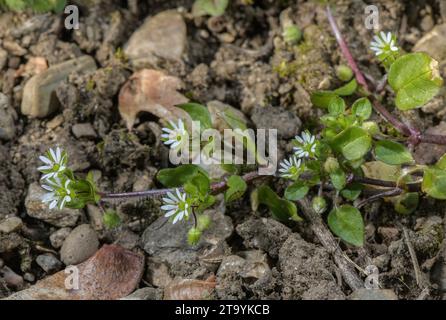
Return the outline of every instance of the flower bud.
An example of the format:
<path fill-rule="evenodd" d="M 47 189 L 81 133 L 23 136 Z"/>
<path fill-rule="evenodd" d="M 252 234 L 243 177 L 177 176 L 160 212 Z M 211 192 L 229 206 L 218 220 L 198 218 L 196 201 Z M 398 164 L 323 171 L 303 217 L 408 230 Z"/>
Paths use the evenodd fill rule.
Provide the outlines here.
<path fill-rule="evenodd" d="M 286 26 L 282 34 L 283 37 L 285 42 L 292 45 L 297 44 L 300 40 L 302 36 L 302 33 L 300 29 L 295 25 L 291 25 L 287 27 Z"/>
<path fill-rule="evenodd" d="M 324 170 L 328 173 L 330 174 L 334 172 L 339 169 L 339 163 L 337 159 L 332 157 L 330 157 L 325 161 L 324 166 Z"/>
<path fill-rule="evenodd" d="M 201 237 L 202 233 L 198 228 L 191 228 L 188 233 L 188 243 L 191 245 L 196 245 L 199 241 Z"/>
<path fill-rule="evenodd" d="M 336 76 L 342 81 L 348 82 L 353 76 L 353 72 L 351 68 L 346 65 L 339 65 L 338 67 L 337 65 L 335 72 L 336 72 Z"/>
<path fill-rule="evenodd" d="M 327 207 L 327 205 L 326 201 L 323 197 L 317 196 L 313 198 L 312 203 L 312 207 L 316 213 L 321 214 L 326 211 Z"/>
<path fill-rule="evenodd" d="M 371 135 L 375 135 L 379 133 L 380 131 L 379 127 L 376 122 L 372 121 L 367 121 L 362 124 L 362 128 L 366 131 Z"/>

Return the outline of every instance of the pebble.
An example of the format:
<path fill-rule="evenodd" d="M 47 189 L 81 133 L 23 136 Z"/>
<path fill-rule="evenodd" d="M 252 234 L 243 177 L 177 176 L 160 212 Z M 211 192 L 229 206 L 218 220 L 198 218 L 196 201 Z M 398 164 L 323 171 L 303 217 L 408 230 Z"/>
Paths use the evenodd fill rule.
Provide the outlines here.
<path fill-rule="evenodd" d="M 350 300 L 398 300 L 398 298 L 392 289 L 368 289 L 362 288 L 353 292 L 349 297 Z"/>
<path fill-rule="evenodd" d="M 2 93 L 0 93 L 0 140 L 8 141 L 14 138 L 16 133 L 15 121 L 17 118 L 17 114 L 13 108 L 10 104 L 10 101 L 8 97 Z M 0 69 L 1 71 L 1 66 Z"/>
<path fill-rule="evenodd" d="M 7 51 L 12 55 L 19 56 L 24 56 L 27 52 L 27 50 L 21 47 L 17 42 L 9 40 L 5 40 L 4 42 L 3 40 L 3 48 Z"/>
<path fill-rule="evenodd" d="M 77 221 L 81 215 L 81 211 L 77 209 L 73 209 L 65 208 L 61 210 L 55 209 L 50 210 L 47 204 L 42 203 L 41 198 L 47 192 L 37 183 L 32 183 L 29 187 L 27 195 L 25 199 L 25 205 L 27 213 L 30 216 L 37 219 L 42 220 L 53 225 L 57 227 L 66 227 L 75 226 Z"/>
<path fill-rule="evenodd" d="M 121 300 L 161 300 L 163 297 L 163 290 L 156 288 L 149 287 L 145 287 L 137 290 L 131 294 L 125 297 L 120 299 Z"/>
<path fill-rule="evenodd" d="M 293 113 L 281 107 L 258 107 L 254 109 L 251 118 L 257 129 L 276 129 L 279 137 L 284 139 L 288 139 L 293 137 L 299 133 L 302 123 L 300 119 Z"/>
<path fill-rule="evenodd" d="M 54 118 L 47 122 L 46 126 L 47 128 L 52 130 L 62 125 L 65 120 L 63 115 L 60 114 L 60 115 L 55 116 Z"/>
<path fill-rule="evenodd" d="M 1 48 L 0 49 L 0 70 L 1 70 L 6 66 L 8 54 L 6 51 Z"/>
<path fill-rule="evenodd" d="M 62 247 L 63 243 L 68 236 L 72 230 L 71 228 L 62 228 L 58 230 L 51 234 L 49 238 L 52 246 L 54 247 L 52 248 L 60 249 L 58 248 Z"/>
<path fill-rule="evenodd" d="M 446 42 L 446 23 L 435 26 L 432 30 L 425 34 L 422 38 L 418 40 L 413 49 L 414 53 L 420 51 L 425 52 L 431 56 L 439 62 L 446 60 L 446 46 L 444 45 Z"/>
<path fill-rule="evenodd" d="M 99 231 L 104 229 L 103 216 L 102 212 L 98 207 L 94 205 L 88 204 L 87 207 L 87 211 L 90 223 L 90 224 L 94 230 Z"/>
<path fill-rule="evenodd" d="M 27 272 L 28 273 L 25 273 L 23 277 L 25 281 L 32 283 L 35 282 L 35 275 L 31 273 Z"/>
<path fill-rule="evenodd" d="M 72 131 L 74 135 L 77 139 L 84 138 L 96 138 L 97 136 L 96 132 L 93 127 L 90 123 L 78 123 L 74 125 L 73 124 Z"/>
<path fill-rule="evenodd" d="M 22 226 L 23 224 L 22 219 L 21 219 L 18 217 L 9 217 L 0 222 L 0 233 L 4 233 L 8 234 L 12 232 L 18 231 Z"/>
<path fill-rule="evenodd" d="M 8 285 L 10 287 L 14 288 L 18 290 L 22 289 L 24 282 L 22 277 L 14 272 L 14 271 L 7 266 L 5 266 L 0 270 L 0 274 Z"/>
<path fill-rule="evenodd" d="M 74 228 L 69 235 L 65 240 L 63 244 L 60 252 L 61 258 L 65 265 L 73 265 L 78 264 L 86 260 L 94 254 L 98 250 L 99 244 L 98 238 L 96 233 L 88 224 L 84 224 Z"/>
<path fill-rule="evenodd" d="M 45 272 L 49 273 L 53 273 L 60 270 L 62 268 L 62 264 L 54 255 L 47 253 L 49 254 L 44 254 L 37 256 L 36 261 L 36 262 Z"/>
<path fill-rule="evenodd" d="M 138 28 L 131 36 L 124 49 L 125 54 L 129 58 L 133 65 L 141 65 L 156 62 L 158 57 L 169 60 L 180 61 L 186 50 L 187 40 L 187 32 L 186 25 L 182 16 L 177 12 L 173 10 L 169 10 L 161 12 L 154 16 L 148 18 L 141 27 Z"/>
<path fill-rule="evenodd" d="M 96 64 L 94 60 L 91 56 L 82 56 L 50 67 L 45 71 L 34 76 L 25 84 L 23 91 L 23 96 L 21 108 L 21 113 L 32 118 L 43 118 L 49 115 L 57 109 L 60 103 L 54 97 L 55 90 L 62 81 L 66 80 L 71 73 L 79 73 L 90 72 L 96 70 Z"/>

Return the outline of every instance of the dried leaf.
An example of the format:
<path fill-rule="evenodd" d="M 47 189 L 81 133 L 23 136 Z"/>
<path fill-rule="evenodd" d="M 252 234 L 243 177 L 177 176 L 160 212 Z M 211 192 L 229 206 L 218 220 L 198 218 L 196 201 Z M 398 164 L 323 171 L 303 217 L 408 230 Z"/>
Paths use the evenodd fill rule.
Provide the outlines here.
<path fill-rule="evenodd" d="M 114 300 L 124 297 L 133 292 L 139 283 L 143 273 L 144 265 L 144 257 L 140 255 L 116 245 L 104 245 L 96 254 L 86 261 L 72 268 L 75 272 L 69 272 L 61 271 L 40 281 L 33 286 L 25 290 L 16 293 L 8 297 L 9 300 Z M 78 271 L 78 283 L 79 287 L 74 289 L 66 286 L 67 283 L 74 286 L 76 280 L 73 276 Z"/>
<path fill-rule="evenodd" d="M 144 111 L 151 113 L 165 121 L 171 120 L 175 121 L 178 117 L 189 123 L 189 115 L 184 111 L 174 106 L 185 103 L 189 100 L 177 91 L 183 86 L 181 80 L 175 77 L 166 75 L 160 71 L 149 69 L 143 69 L 133 74 L 121 89 L 119 96 L 119 111 L 126 124 L 128 129 L 131 130 L 139 112 Z"/>
<path fill-rule="evenodd" d="M 209 298 L 215 288 L 216 284 L 216 279 L 214 274 L 204 281 L 203 280 L 187 279 L 175 280 L 170 283 L 165 289 L 164 294 L 164 300 L 201 300 Z"/>

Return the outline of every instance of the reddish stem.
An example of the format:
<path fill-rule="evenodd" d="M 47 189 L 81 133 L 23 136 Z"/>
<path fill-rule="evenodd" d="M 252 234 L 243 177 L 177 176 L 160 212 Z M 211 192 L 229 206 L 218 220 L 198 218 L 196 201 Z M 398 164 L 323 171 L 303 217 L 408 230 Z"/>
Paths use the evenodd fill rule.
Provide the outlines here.
<path fill-rule="evenodd" d="M 437 144 L 446 145 L 446 136 L 437 135 L 421 134 L 419 130 L 405 124 L 389 112 L 378 100 L 373 94 L 372 99 L 372 104 L 374 108 L 385 120 L 391 124 L 400 132 L 409 138 L 409 142 L 414 145 L 416 145 L 421 142 Z M 367 92 L 371 92 L 369 86 L 363 74 L 358 67 L 347 45 L 331 12 L 330 6 L 326 6 L 326 11 L 327 17 L 333 33 L 344 56 L 355 75 L 357 82 L 364 87 Z"/>

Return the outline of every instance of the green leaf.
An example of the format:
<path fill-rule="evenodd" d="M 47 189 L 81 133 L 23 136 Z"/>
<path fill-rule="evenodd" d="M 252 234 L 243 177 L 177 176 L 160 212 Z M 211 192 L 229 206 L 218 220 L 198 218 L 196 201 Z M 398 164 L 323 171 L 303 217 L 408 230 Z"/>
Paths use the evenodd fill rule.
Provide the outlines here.
<path fill-rule="evenodd" d="M 200 122 L 201 130 L 212 128 L 212 122 L 210 114 L 207 108 L 204 106 L 200 104 L 194 103 L 188 103 L 184 104 L 178 105 L 178 107 L 186 111 L 190 116 L 193 121 L 197 121 Z"/>
<path fill-rule="evenodd" d="M 393 141 L 385 140 L 380 141 L 376 142 L 375 149 L 375 155 L 376 159 L 390 165 L 396 165 L 405 164 L 413 162 L 413 158 L 411 154 L 407 148 L 401 144 Z"/>
<path fill-rule="evenodd" d="M 330 103 L 328 107 L 329 114 L 333 116 L 336 116 L 344 113 L 346 107 L 345 102 L 342 98 L 338 97 L 334 97 L 336 98 L 331 99 Z"/>
<path fill-rule="evenodd" d="M 439 169 L 446 170 L 446 154 L 444 154 L 437 162 L 435 165 L 435 167 Z"/>
<path fill-rule="evenodd" d="M 357 87 L 357 81 L 354 79 L 352 79 L 352 80 L 343 86 L 333 91 L 336 94 L 340 96 L 347 96 L 351 95 L 356 91 Z"/>
<path fill-rule="evenodd" d="M 296 201 L 301 199 L 305 197 L 309 190 L 309 187 L 305 185 L 302 181 L 296 181 L 291 185 L 286 188 L 285 193 L 284 195 L 286 199 L 292 201 Z"/>
<path fill-rule="evenodd" d="M 208 176 L 207 172 L 201 168 L 195 165 L 191 164 L 185 164 L 175 168 L 163 169 L 159 171 L 157 175 L 157 179 L 166 187 L 178 187 L 182 186 L 191 179 L 198 174 L 203 174 L 206 176 Z"/>
<path fill-rule="evenodd" d="M 352 108 L 352 113 L 359 118 L 363 120 L 366 120 L 371 116 L 372 112 L 372 107 L 371 103 L 368 99 L 364 97 L 357 100 L 353 103 Z"/>
<path fill-rule="evenodd" d="M 388 75 L 388 81 L 390 85 L 396 93 L 396 98 L 395 102 L 397 107 L 401 110 L 408 110 L 420 107 L 425 104 L 436 95 L 443 84 L 443 80 L 439 73 L 438 66 L 438 62 L 425 53 L 418 52 L 405 55 L 397 59 L 390 67 Z"/>
<path fill-rule="evenodd" d="M 345 188 L 341 191 L 341 195 L 346 199 L 350 201 L 353 201 L 357 199 L 361 193 L 363 188 L 363 185 L 358 183 L 353 183 L 351 184 L 350 184 Z"/>
<path fill-rule="evenodd" d="M 208 14 L 208 15 L 215 16 L 219 16 L 223 15 L 229 3 L 229 0 L 196 0 L 193 5 L 192 12 L 193 16 L 200 16 Z"/>
<path fill-rule="evenodd" d="M 426 193 L 433 198 L 437 199 L 446 200 L 446 171 L 441 169 L 433 168 L 429 168 L 424 171 L 422 186 L 422 191 Z"/>
<path fill-rule="evenodd" d="M 333 233 L 340 237 L 341 239 L 350 244 L 357 246 L 362 246 L 364 241 L 364 225 L 362 216 L 358 209 L 352 206 L 348 205 L 343 205 L 338 208 L 334 208 L 328 215 L 328 224 Z"/>
<path fill-rule="evenodd" d="M 371 138 L 366 131 L 361 128 L 357 127 L 351 127 L 346 129 L 334 137 L 331 143 L 334 150 L 341 153 L 348 160 L 356 160 L 361 158 L 370 150 L 371 146 Z"/>
<path fill-rule="evenodd" d="M 413 212 L 417 209 L 419 201 L 419 194 L 416 192 L 411 192 L 409 193 L 405 193 L 401 195 L 392 198 L 392 200 L 394 204 L 395 211 L 396 211 L 401 214 L 409 214 Z"/>
<path fill-rule="evenodd" d="M 240 176 L 234 175 L 227 180 L 227 184 L 228 188 L 225 192 L 224 196 L 226 202 L 230 202 L 235 200 L 243 196 L 243 195 L 247 189 L 247 184 Z"/>
<path fill-rule="evenodd" d="M 328 108 L 328 107 L 333 99 L 338 98 L 338 95 L 331 91 L 317 91 L 311 94 L 311 100 L 312 104 L 318 107 L 323 108 Z"/>
<path fill-rule="evenodd" d="M 232 129 L 237 129 L 246 130 L 247 128 L 247 126 L 245 122 L 241 119 L 233 112 L 228 108 L 222 113 L 222 116 L 223 118 Z"/>
<path fill-rule="evenodd" d="M 121 219 L 119 215 L 118 215 L 116 211 L 110 209 L 106 211 L 103 216 L 103 220 L 104 224 L 107 229 L 111 229 L 115 228 L 121 224 Z"/>
<path fill-rule="evenodd" d="M 255 193 L 250 196 L 255 197 L 254 202 L 268 206 L 272 213 L 272 216 L 276 219 L 285 222 L 291 220 L 297 221 L 301 221 L 302 219 L 297 213 L 297 209 L 294 203 L 285 199 L 280 198 L 269 186 L 264 185 L 259 187 Z"/>
<path fill-rule="evenodd" d="M 331 173 L 330 174 L 330 178 L 332 183 L 336 190 L 341 190 L 345 187 L 346 183 L 346 175 L 342 169 L 340 168 L 339 168 Z"/>
<path fill-rule="evenodd" d="M 184 185 L 184 189 L 190 196 L 195 197 L 202 199 L 206 197 L 210 190 L 210 180 L 208 176 L 199 172 L 196 173 L 198 174 L 196 174 L 189 179 Z"/>

